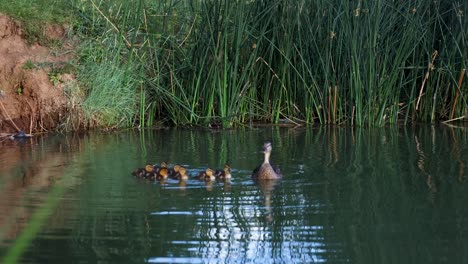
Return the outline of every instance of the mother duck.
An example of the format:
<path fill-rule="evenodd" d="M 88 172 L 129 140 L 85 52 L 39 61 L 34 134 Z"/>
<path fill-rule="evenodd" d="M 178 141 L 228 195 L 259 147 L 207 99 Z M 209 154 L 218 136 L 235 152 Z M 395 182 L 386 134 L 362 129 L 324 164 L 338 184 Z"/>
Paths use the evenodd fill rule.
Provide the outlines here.
<path fill-rule="evenodd" d="M 282 176 L 280 170 L 276 167 L 271 165 L 269 161 L 272 149 L 272 145 L 271 142 L 266 142 L 263 146 L 262 152 L 264 153 L 264 162 L 260 165 L 254 170 L 252 175 L 252 179 L 257 180 L 265 180 L 280 179 Z"/>

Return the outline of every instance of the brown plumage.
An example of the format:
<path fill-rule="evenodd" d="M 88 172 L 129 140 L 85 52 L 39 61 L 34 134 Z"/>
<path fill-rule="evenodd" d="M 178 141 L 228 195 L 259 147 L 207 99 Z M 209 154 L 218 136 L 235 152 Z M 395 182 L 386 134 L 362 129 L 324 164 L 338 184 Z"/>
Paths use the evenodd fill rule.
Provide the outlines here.
<path fill-rule="evenodd" d="M 211 180 L 215 180 L 216 178 L 214 174 L 216 172 L 213 169 L 209 168 L 208 168 L 204 171 L 199 173 L 199 175 L 197 177 L 198 179 L 207 181 Z"/>
<path fill-rule="evenodd" d="M 166 167 L 162 167 L 157 171 L 159 172 L 155 173 L 154 180 L 164 180 L 168 178 L 169 174 L 169 169 Z"/>
<path fill-rule="evenodd" d="M 174 179 L 183 180 L 187 180 L 188 178 L 187 169 L 184 167 L 180 165 L 176 164 L 171 172 L 171 173 L 170 177 Z"/>
<path fill-rule="evenodd" d="M 150 178 L 154 173 L 154 169 L 153 165 L 148 164 L 143 168 L 139 168 L 132 172 L 133 175 L 137 177 L 144 178 Z"/>
<path fill-rule="evenodd" d="M 173 166 L 173 168 L 169 170 L 169 177 L 174 179 L 178 179 L 179 171 L 181 167 L 181 165 L 177 164 Z"/>
<path fill-rule="evenodd" d="M 186 168 L 181 166 L 179 169 L 178 176 L 177 178 L 180 180 L 187 180 L 189 177 L 187 173 L 187 172 Z"/>
<path fill-rule="evenodd" d="M 255 169 L 252 174 L 252 179 L 280 179 L 282 176 L 280 171 L 279 168 L 272 166 L 269 161 L 272 149 L 272 146 L 270 142 L 266 142 L 263 146 L 262 152 L 264 153 L 264 162 Z"/>
<path fill-rule="evenodd" d="M 216 179 L 224 180 L 226 179 L 230 179 L 232 175 L 231 174 L 231 168 L 229 164 L 227 162 L 224 166 L 223 170 L 216 170 L 215 175 Z"/>
<path fill-rule="evenodd" d="M 154 168 L 154 173 L 156 174 L 158 173 L 160 169 L 165 168 L 167 168 L 167 163 L 164 161 L 162 161 L 159 165 L 155 165 L 153 166 Z"/>

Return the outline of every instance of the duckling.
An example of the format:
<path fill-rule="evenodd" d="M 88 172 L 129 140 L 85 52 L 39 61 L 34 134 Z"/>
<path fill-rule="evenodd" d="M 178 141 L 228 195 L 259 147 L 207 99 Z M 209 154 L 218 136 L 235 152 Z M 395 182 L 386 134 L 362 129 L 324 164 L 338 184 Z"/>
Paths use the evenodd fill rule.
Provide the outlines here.
<path fill-rule="evenodd" d="M 159 165 L 155 164 L 154 166 L 153 164 L 154 170 L 154 172 L 157 174 L 161 168 L 167 168 L 167 163 L 164 161 L 162 161 Z"/>
<path fill-rule="evenodd" d="M 169 169 L 169 177 L 174 179 L 178 179 L 179 171 L 182 166 L 178 164 L 177 164 L 171 169 Z"/>
<path fill-rule="evenodd" d="M 279 179 L 283 176 L 282 175 L 280 171 L 279 168 L 272 166 L 269 161 L 272 149 L 272 145 L 271 142 L 266 142 L 263 146 L 262 152 L 264 153 L 264 162 L 260 165 L 254 170 L 252 175 L 252 179 L 261 179 L 259 180 L 268 179 Z"/>
<path fill-rule="evenodd" d="M 216 179 L 224 180 L 226 179 L 230 179 L 231 177 L 231 168 L 229 164 L 227 162 L 224 166 L 223 170 L 216 170 L 215 175 Z"/>
<path fill-rule="evenodd" d="M 154 175 L 155 172 L 154 167 L 153 165 L 147 164 L 145 167 L 145 178 L 149 179 L 150 178 Z"/>
<path fill-rule="evenodd" d="M 212 181 L 216 179 L 215 174 L 214 176 L 215 171 L 213 169 L 209 168 L 208 168 L 204 171 L 199 173 L 199 175 L 197 177 L 199 180 Z"/>
<path fill-rule="evenodd" d="M 148 164 L 143 168 L 139 168 L 131 173 L 137 177 L 144 178 L 148 178 L 152 176 L 150 175 L 154 173 L 154 169 L 153 165 Z"/>
<path fill-rule="evenodd" d="M 161 167 L 154 175 L 153 179 L 156 180 L 166 180 L 168 178 L 169 174 L 169 169 L 166 167 Z"/>
<path fill-rule="evenodd" d="M 178 173 L 178 175 L 177 179 L 182 180 L 180 181 L 184 181 L 188 179 L 189 177 L 187 173 L 187 169 L 184 167 L 180 166 Z"/>

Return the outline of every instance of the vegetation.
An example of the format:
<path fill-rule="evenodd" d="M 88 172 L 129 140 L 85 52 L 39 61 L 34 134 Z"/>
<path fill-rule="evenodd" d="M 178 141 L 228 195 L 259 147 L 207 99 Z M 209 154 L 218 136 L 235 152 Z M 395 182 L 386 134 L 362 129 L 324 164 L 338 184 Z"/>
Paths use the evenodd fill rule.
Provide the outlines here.
<path fill-rule="evenodd" d="M 73 24 L 78 22 L 70 12 L 70 2 L 65 0 L 36 0 L 32 1 L 28 0 L 20 0 L 16 1 L 0 0 L 0 13 L 5 13 L 21 21 L 24 29 L 25 36 L 31 43 L 36 42 L 49 45 L 54 41 L 49 39 L 43 34 L 43 28 L 44 22 L 63 24 Z"/>
<path fill-rule="evenodd" d="M 158 119 L 174 125 L 220 125 L 228 127 L 255 122 L 325 123 L 364 126 L 380 126 L 400 122 L 433 122 L 467 117 L 468 89 L 465 78 L 468 59 L 468 21 L 466 17 L 467 4 L 459 1 L 341 1 L 337 0 L 299 1 L 274 0 L 266 1 L 147 1 L 143 0 L 133 1 L 62 0 L 58 2 L 75 11 L 73 17 L 76 32 L 86 39 L 80 51 L 79 79 L 86 85 L 86 100 L 83 106 L 88 118 L 98 126 L 153 126 Z"/>

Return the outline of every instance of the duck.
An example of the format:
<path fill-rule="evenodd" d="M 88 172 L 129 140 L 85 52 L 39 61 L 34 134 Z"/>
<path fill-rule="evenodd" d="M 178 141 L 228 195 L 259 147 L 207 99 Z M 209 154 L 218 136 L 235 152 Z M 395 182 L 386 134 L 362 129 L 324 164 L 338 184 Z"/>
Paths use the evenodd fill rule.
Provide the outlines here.
<path fill-rule="evenodd" d="M 151 178 L 154 174 L 155 173 L 154 166 L 150 164 L 147 164 L 145 167 L 145 173 L 146 171 L 144 178 Z"/>
<path fill-rule="evenodd" d="M 272 149 L 272 143 L 270 142 L 265 142 L 263 146 L 262 151 L 264 154 L 264 162 L 256 168 L 254 170 L 252 174 L 252 179 L 257 180 L 267 180 L 278 179 L 282 178 L 282 175 L 278 167 L 274 166 L 271 165 L 269 161 Z"/>
<path fill-rule="evenodd" d="M 169 169 L 169 177 L 175 179 L 179 178 L 178 177 L 179 171 L 181 167 L 181 165 L 177 164 L 176 164 L 172 167 L 174 168 Z"/>
<path fill-rule="evenodd" d="M 187 180 L 188 178 L 187 169 L 181 165 L 177 164 L 176 164 L 172 170 L 170 172 L 170 177 L 174 179 L 183 180 Z"/>
<path fill-rule="evenodd" d="M 223 170 L 217 170 L 215 171 L 215 175 L 216 179 L 223 180 L 230 179 L 232 175 L 231 174 L 231 168 L 229 164 L 227 162 L 224 166 Z"/>
<path fill-rule="evenodd" d="M 161 167 L 157 170 L 158 171 L 154 173 L 153 180 L 158 180 L 158 181 L 162 180 L 166 180 L 169 176 L 169 169 L 166 167 Z"/>
<path fill-rule="evenodd" d="M 154 173 L 154 169 L 153 165 L 148 164 L 143 168 L 139 168 L 132 172 L 133 175 L 137 177 L 144 178 L 148 178 L 152 176 L 150 175 Z"/>
<path fill-rule="evenodd" d="M 187 169 L 184 167 L 180 166 L 178 174 L 178 179 L 182 181 L 188 180 L 189 176 L 187 173 Z"/>
<path fill-rule="evenodd" d="M 154 169 L 154 172 L 157 174 L 158 173 L 160 169 L 165 168 L 167 168 L 167 162 L 165 161 L 163 161 L 159 164 L 157 164 L 153 165 Z"/>
<path fill-rule="evenodd" d="M 215 172 L 213 169 L 209 168 L 206 169 L 206 170 L 199 173 L 197 177 L 199 180 L 212 181 L 216 179 Z"/>

